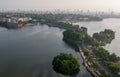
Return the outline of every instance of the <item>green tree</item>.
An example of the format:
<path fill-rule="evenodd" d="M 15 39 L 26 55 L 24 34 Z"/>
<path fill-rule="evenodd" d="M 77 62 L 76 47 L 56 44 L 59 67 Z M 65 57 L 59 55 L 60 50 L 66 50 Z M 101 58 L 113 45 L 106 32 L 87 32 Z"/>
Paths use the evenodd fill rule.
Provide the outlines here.
<path fill-rule="evenodd" d="M 77 44 L 81 43 L 82 39 L 82 34 L 80 32 L 73 29 L 69 29 L 63 32 L 63 40 L 65 40 L 65 41 L 70 43 L 71 44 Z"/>
<path fill-rule="evenodd" d="M 114 53 L 113 53 L 109 56 L 109 60 L 115 62 L 120 61 L 120 57 L 119 57 Z"/>
<path fill-rule="evenodd" d="M 55 57 L 54 58 L 52 63 L 53 65 L 53 67 L 55 71 L 63 74 L 72 76 L 76 75 L 79 71 L 80 64 L 79 63 L 77 59 L 71 54 L 67 54 L 61 53 L 61 54 Z"/>
<path fill-rule="evenodd" d="M 120 73 L 120 65 L 119 64 L 109 63 L 108 62 L 108 66 L 111 70 L 113 72 L 116 74 Z"/>
<path fill-rule="evenodd" d="M 94 52 L 96 56 L 103 60 L 108 60 L 109 58 L 110 53 L 108 51 L 101 47 L 102 48 L 97 49 L 99 50 L 94 50 Z"/>

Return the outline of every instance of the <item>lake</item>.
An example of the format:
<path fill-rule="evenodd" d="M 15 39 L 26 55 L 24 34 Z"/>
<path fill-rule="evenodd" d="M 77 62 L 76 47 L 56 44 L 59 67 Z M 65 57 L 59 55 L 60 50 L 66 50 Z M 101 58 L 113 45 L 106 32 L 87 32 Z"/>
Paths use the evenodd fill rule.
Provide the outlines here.
<path fill-rule="evenodd" d="M 55 72 L 52 67 L 52 61 L 54 57 L 55 56 L 62 52 L 67 53 L 71 53 L 79 59 L 81 63 L 80 71 L 78 75 L 75 77 L 92 77 L 89 72 L 87 72 L 85 68 L 82 64 L 82 59 L 79 53 L 69 46 L 62 40 L 63 37 L 62 32 L 65 30 L 53 27 L 49 27 L 46 25 L 35 25 L 37 26 L 29 27 L 25 27 L 21 29 L 8 30 L 4 28 L 0 28 L 0 77 L 68 77 L 61 74 Z M 116 36 L 112 43 L 107 45 L 105 48 L 109 50 L 111 53 L 115 53 L 120 56 L 120 44 L 119 46 L 120 38 L 120 19 L 104 19 L 103 21 L 95 22 L 82 22 L 74 23 L 88 28 L 88 33 L 92 36 L 93 33 L 96 32 L 102 31 L 105 29 L 111 29 L 115 31 L 116 31 Z"/>
<path fill-rule="evenodd" d="M 90 22 L 80 22 L 74 23 L 72 24 L 80 25 L 80 27 L 83 26 L 88 28 L 88 33 L 92 36 L 93 33 L 103 31 L 105 29 L 111 29 L 116 32 L 115 35 L 115 39 L 110 43 L 112 44 L 108 44 L 104 47 L 108 50 L 109 50 L 110 53 L 116 53 L 119 57 L 120 55 L 120 44 L 119 46 L 120 40 L 120 19 L 114 19 L 110 18 L 112 19 L 104 19 L 103 21 L 95 22 L 94 21 Z"/>
<path fill-rule="evenodd" d="M 65 30 L 61 29 L 52 27 L 48 27 L 47 25 L 35 25 L 37 26 L 29 27 L 25 27 L 21 29 L 8 30 L 4 28 L 0 28 L 0 77 L 68 77 L 61 74 L 55 72 L 52 67 L 52 61 L 54 57 L 60 53 L 64 52 L 65 53 L 70 53 L 77 57 L 80 60 L 81 64 L 80 71 L 78 75 L 75 77 L 92 77 L 89 72 L 87 72 L 85 68 L 82 64 L 82 60 L 80 55 L 79 52 L 77 52 L 72 48 L 65 43 L 64 43 L 62 39 L 63 37 L 62 32 Z"/>

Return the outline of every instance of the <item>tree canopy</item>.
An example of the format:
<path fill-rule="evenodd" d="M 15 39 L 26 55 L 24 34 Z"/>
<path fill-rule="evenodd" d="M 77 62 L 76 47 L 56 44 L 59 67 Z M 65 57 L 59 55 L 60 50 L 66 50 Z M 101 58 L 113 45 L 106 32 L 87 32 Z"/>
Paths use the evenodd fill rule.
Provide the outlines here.
<path fill-rule="evenodd" d="M 66 40 L 64 41 L 68 42 L 72 44 L 77 44 L 81 42 L 82 38 L 82 34 L 80 32 L 73 29 L 68 29 L 70 30 L 67 30 L 63 32 L 63 37 L 64 35 L 63 40 Z"/>
<path fill-rule="evenodd" d="M 104 29 L 106 30 L 99 32 L 101 33 L 95 33 L 93 34 L 93 38 L 94 38 L 102 45 L 106 45 L 107 43 L 111 43 L 111 42 L 115 37 L 115 32 L 109 29 Z"/>
<path fill-rule="evenodd" d="M 54 56 L 53 62 L 52 62 L 54 70 L 59 73 L 61 73 L 65 75 L 76 76 L 74 75 L 78 74 L 80 65 L 78 59 L 77 61 L 77 57 L 76 59 L 72 54 L 68 54 L 62 53 L 61 54 L 56 56 L 55 58 Z"/>
<path fill-rule="evenodd" d="M 120 73 L 120 65 L 119 64 L 109 63 L 108 62 L 108 66 L 111 70 L 113 72 L 116 74 Z"/>

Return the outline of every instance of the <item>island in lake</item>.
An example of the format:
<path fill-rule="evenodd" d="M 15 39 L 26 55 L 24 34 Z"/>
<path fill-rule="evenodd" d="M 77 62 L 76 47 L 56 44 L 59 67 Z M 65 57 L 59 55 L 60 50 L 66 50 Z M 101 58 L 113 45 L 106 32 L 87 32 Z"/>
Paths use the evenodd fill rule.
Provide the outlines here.
<path fill-rule="evenodd" d="M 61 73 L 65 75 L 74 76 L 78 74 L 80 69 L 79 70 L 80 64 L 77 58 L 75 57 L 71 54 L 60 53 L 60 55 L 58 55 L 55 57 L 54 58 L 52 63 L 53 65 L 54 70 L 59 73 Z"/>

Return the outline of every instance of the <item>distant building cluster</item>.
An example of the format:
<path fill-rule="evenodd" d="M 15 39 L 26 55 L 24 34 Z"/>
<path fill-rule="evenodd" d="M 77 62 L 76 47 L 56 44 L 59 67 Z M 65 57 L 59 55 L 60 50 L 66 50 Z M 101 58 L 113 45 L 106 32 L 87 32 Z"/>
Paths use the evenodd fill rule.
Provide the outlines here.
<path fill-rule="evenodd" d="M 32 21 L 34 20 L 30 17 L 28 17 L 24 14 L 8 13 L 9 14 L 4 13 L 0 13 L 0 26 L 6 27 L 9 28 L 21 28 L 25 25 L 28 24 L 26 25 L 31 25 L 31 24 L 27 22 Z"/>
<path fill-rule="evenodd" d="M 19 21 L 23 22 L 27 22 L 33 19 L 30 17 L 23 17 L 11 15 L 7 14 L 9 15 L 6 15 L 6 17 L 0 17 L 0 21 L 3 22 L 16 23 L 21 22 Z"/>

